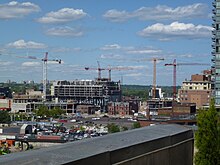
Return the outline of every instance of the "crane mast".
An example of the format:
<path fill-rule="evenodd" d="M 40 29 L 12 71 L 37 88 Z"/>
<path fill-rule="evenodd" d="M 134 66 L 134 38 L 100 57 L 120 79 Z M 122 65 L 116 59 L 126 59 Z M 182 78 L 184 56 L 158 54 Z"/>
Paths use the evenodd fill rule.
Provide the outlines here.
<path fill-rule="evenodd" d="M 47 83 L 47 64 L 48 56 L 48 52 L 46 52 L 45 55 L 46 56 L 42 59 L 43 63 L 43 101 L 45 102 L 46 101 L 46 97 Z"/>
<path fill-rule="evenodd" d="M 156 98 L 156 62 L 159 60 L 164 60 L 164 58 L 154 58 L 152 59 L 153 61 L 153 93 L 152 98 Z"/>
<path fill-rule="evenodd" d="M 176 68 L 177 66 L 188 65 L 186 66 L 190 65 L 192 66 L 201 65 L 209 65 L 211 64 L 201 63 L 178 63 L 177 64 L 176 59 L 174 59 L 173 63 L 169 63 L 164 65 L 167 66 L 173 66 L 173 100 L 176 100 L 177 91 L 176 88 L 176 78 L 177 80 L 176 75 Z"/>
<path fill-rule="evenodd" d="M 47 80 L 48 82 L 47 77 L 47 62 L 50 61 L 54 61 L 59 63 L 60 65 L 61 63 L 61 58 L 60 60 L 54 59 L 48 59 L 48 52 L 46 52 L 45 55 L 46 56 L 42 59 L 43 63 L 43 102 L 46 102 L 47 90 Z"/>

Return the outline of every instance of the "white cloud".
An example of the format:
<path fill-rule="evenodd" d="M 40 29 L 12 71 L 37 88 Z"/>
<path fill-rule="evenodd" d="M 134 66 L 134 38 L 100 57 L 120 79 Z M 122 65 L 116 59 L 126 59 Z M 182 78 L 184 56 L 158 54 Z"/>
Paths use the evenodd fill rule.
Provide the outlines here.
<path fill-rule="evenodd" d="M 57 36 L 72 37 L 78 37 L 83 35 L 83 33 L 81 29 L 73 28 L 66 26 L 64 27 L 58 27 L 52 28 L 47 30 L 46 34 L 48 35 Z"/>
<path fill-rule="evenodd" d="M 132 17 L 133 16 L 129 13 L 125 11 L 118 11 L 114 9 L 110 10 L 109 10 L 102 16 L 105 18 L 113 22 L 122 22 Z"/>
<path fill-rule="evenodd" d="M 144 65 L 137 65 L 135 66 L 128 66 L 128 68 L 132 68 L 134 70 L 142 70 L 148 68 L 148 66 Z"/>
<path fill-rule="evenodd" d="M 51 52 L 56 52 L 54 53 L 61 52 L 65 53 L 70 52 L 78 52 L 82 51 L 82 48 L 77 47 L 73 48 L 63 47 L 55 47 L 57 48 L 53 48 L 52 47 Z"/>
<path fill-rule="evenodd" d="M 123 50 L 123 53 L 132 54 L 154 54 L 159 53 L 162 51 L 158 49 L 154 49 L 150 47 L 140 47 L 140 48 L 138 47 L 121 46 L 118 44 L 112 44 L 108 45 L 105 45 L 99 49 L 107 51 L 120 50 L 122 52 Z"/>
<path fill-rule="evenodd" d="M 159 5 L 155 7 L 142 7 L 132 12 L 122 11 L 115 10 L 115 9 L 109 10 L 102 16 L 112 22 L 122 22 L 132 18 L 137 18 L 137 19 L 146 21 L 147 20 L 176 20 L 189 18 L 198 17 L 208 17 L 207 10 L 208 9 L 207 5 L 201 3 L 198 3 L 194 4 L 185 6 L 181 6 L 174 8 L 166 6 Z"/>
<path fill-rule="evenodd" d="M 131 77 L 139 77 L 144 75 L 141 73 L 129 73 L 131 74 L 126 74 L 122 76 Z"/>
<path fill-rule="evenodd" d="M 41 66 L 41 63 L 39 62 L 26 62 L 22 63 L 22 66 L 25 67 L 36 67 Z"/>
<path fill-rule="evenodd" d="M 0 60 L 0 66 L 8 66 L 13 64 L 13 62 L 8 61 L 4 61 Z"/>
<path fill-rule="evenodd" d="M 34 4 L 30 2 L 26 2 L 20 3 L 15 1 L 11 1 L 13 2 L 10 2 L 6 4 L 0 4 L 0 19 L 10 19 L 23 17 L 34 12 L 36 12 L 40 11 L 40 7 L 39 6 Z"/>
<path fill-rule="evenodd" d="M 147 27 L 138 33 L 141 36 L 146 37 L 150 37 L 159 39 L 164 40 L 162 39 L 177 38 L 187 38 L 194 39 L 199 38 L 210 37 L 211 35 L 212 27 L 200 25 L 195 25 L 190 23 L 188 24 L 176 22 L 173 22 L 172 24 L 166 25 L 159 23 L 157 23 L 153 25 Z"/>
<path fill-rule="evenodd" d="M 161 50 L 149 49 L 138 49 L 140 50 L 137 49 L 135 50 L 131 50 L 127 51 L 127 53 L 132 54 L 154 54 L 161 53 Z"/>
<path fill-rule="evenodd" d="M 117 44 L 112 44 L 110 45 L 104 45 L 106 46 L 99 48 L 102 50 L 116 50 L 121 48 L 121 46 Z"/>
<path fill-rule="evenodd" d="M 122 60 L 124 57 L 120 55 L 116 54 L 103 54 L 99 57 L 102 59 L 111 59 Z"/>
<path fill-rule="evenodd" d="M 10 43 L 6 46 L 13 48 L 20 49 L 27 49 L 25 48 L 34 49 L 42 49 L 47 47 L 45 44 L 41 43 L 34 42 L 32 41 L 25 42 L 24 40 L 19 40 L 12 43 Z"/>
<path fill-rule="evenodd" d="M 64 9 L 61 9 L 55 12 L 51 11 L 53 12 L 48 13 L 44 16 L 38 19 L 38 22 L 43 23 L 49 23 L 47 24 L 53 23 L 51 24 L 56 23 L 54 24 L 59 23 L 65 23 L 80 19 L 86 16 L 88 14 L 86 13 L 81 9 L 66 8 L 62 8 Z"/>

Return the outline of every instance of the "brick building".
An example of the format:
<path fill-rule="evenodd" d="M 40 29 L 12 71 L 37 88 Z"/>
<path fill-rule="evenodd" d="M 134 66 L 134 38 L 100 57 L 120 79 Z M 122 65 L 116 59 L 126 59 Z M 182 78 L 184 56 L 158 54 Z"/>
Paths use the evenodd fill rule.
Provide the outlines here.
<path fill-rule="evenodd" d="M 130 112 L 129 107 L 129 103 L 127 102 L 109 102 L 108 105 L 108 114 L 111 115 L 118 115 L 123 116 L 132 114 L 132 112 Z"/>
<path fill-rule="evenodd" d="M 181 89 L 178 90 L 178 98 L 181 104 L 182 103 L 196 103 L 196 105 L 197 109 L 207 105 L 209 105 L 210 100 L 211 96 L 211 71 L 207 70 L 206 70 L 202 72 L 204 73 L 202 74 L 196 74 L 191 76 L 191 80 L 187 80 L 182 83 L 182 85 Z"/>

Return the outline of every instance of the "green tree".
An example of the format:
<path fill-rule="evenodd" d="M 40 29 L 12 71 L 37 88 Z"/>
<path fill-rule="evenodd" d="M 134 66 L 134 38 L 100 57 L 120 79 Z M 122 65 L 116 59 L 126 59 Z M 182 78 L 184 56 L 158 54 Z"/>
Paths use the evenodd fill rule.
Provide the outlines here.
<path fill-rule="evenodd" d="M 120 132 L 120 130 L 119 126 L 113 123 L 111 123 L 107 125 L 108 131 L 109 133 L 113 133 Z"/>
<path fill-rule="evenodd" d="M 8 111 L 0 111 L 0 123 L 10 123 L 11 121 L 10 115 L 9 115 Z"/>
<path fill-rule="evenodd" d="M 136 128 L 140 128 L 141 127 L 140 122 L 134 122 L 133 125 L 134 130 Z"/>
<path fill-rule="evenodd" d="M 128 127 L 124 126 L 122 127 L 122 131 L 127 131 L 128 129 Z"/>
<path fill-rule="evenodd" d="M 48 108 L 49 107 L 42 105 L 44 106 L 40 106 L 38 110 L 35 110 L 36 115 L 42 117 L 40 118 L 44 118 L 50 116 L 50 114 Z"/>
<path fill-rule="evenodd" d="M 210 106 L 209 110 L 205 111 L 204 110 L 199 112 L 197 120 L 198 129 L 195 135 L 195 143 L 198 150 L 195 155 L 195 164 L 198 165 L 220 165 L 220 141 L 219 120 L 217 111 L 214 104 L 214 100 L 212 100 L 210 104 Z"/>
<path fill-rule="evenodd" d="M 50 116 L 54 118 L 58 118 L 60 115 L 64 113 L 64 111 L 58 107 L 54 107 L 54 108 L 50 110 Z"/>

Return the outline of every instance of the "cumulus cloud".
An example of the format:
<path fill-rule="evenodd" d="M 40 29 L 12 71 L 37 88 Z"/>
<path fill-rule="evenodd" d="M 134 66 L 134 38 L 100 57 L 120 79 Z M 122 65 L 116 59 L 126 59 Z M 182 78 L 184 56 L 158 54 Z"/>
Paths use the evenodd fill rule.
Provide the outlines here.
<path fill-rule="evenodd" d="M 138 33 L 141 36 L 146 37 L 150 37 L 159 39 L 163 40 L 163 39 L 167 40 L 173 38 L 186 38 L 195 39 L 199 38 L 210 37 L 211 35 L 212 27 L 200 25 L 195 25 L 190 23 L 188 24 L 176 22 L 174 22 L 168 25 L 157 23 L 153 25 L 147 27 Z"/>
<path fill-rule="evenodd" d="M 26 62 L 22 63 L 22 66 L 25 67 L 36 67 L 41 66 L 41 63 L 39 62 Z"/>
<path fill-rule="evenodd" d="M 8 44 L 7 46 L 12 48 L 21 49 L 27 49 L 25 48 L 34 49 L 42 49 L 48 47 L 44 44 L 42 43 L 32 42 L 34 41 L 29 41 L 25 42 L 25 41 L 21 39 L 21 40 L 16 41 Z"/>
<path fill-rule="evenodd" d="M 117 44 L 113 44 L 109 45 L 106 45 L 100 48 L 102 50 L 117 50 L 121 48 L 121 46 Z"/>
<path fill-rule="evenodd" d="M 131 14 L 128 12 L 124 11 L 120 11 L 113 9 L 112 10 L 108 10 L 103 16 L 105 18 L 113 22 L 122 22 L 127 20 L 128 19 L 133 17 L 132 14 Z"/>
<path fill-rule="evenodd" d="M 88 14 L 86 13 L 81 9 L 65 8 L 59 10 L 54 12 L 54 11 L 48 13 L 44 16 L 38 19 L 38 22 L 43 23 L 50 24 L 65 23 L 80 19 L 86 16 Z"/>
<path fill-rule="evenodd" d="M 146 21 L 147 20 L 176 20 L 189 18 L 196 17 L 202 17 L 206 16 L 207 18 L 207 14 L 206 12 L 208 8 L 207 5 L 201 3 L 198 3 L 194 4 L 185 6 L 181 6 L 174 8 L 163 5 L 159 5 L 155 7 L 142 7 L 136 10 L 131 12 L 125 11 L 120 11 L 113 9 L 107 11 L 103 16 L 105 18 L 110 21 L 115 22 L 122 22 L 132 18 L 137 18 L 137 19 Z"/>
<path fill-rule="evenodd" d="M 7 19 L 20 18 L 25 16 L 34 12 L 36 12 L 40 11 L 40 7 L 37 5 L 30 2 L 26 2 L 20 3 L 15 1 L 11 1 L 13 2 L 10 2 L 6 4 L 0 4 L 0 19 Z"/>
<path fill-rule="evenodd" d="M 83 35 L 83 31 L 81 29 L 68 27 L 69 26 L 64 26 L 66 27 L 58 27 L 52 28 L 47 30 L 46 33 L 48 35 L 56 36 L 71 37 L 78 37 Z"/>

